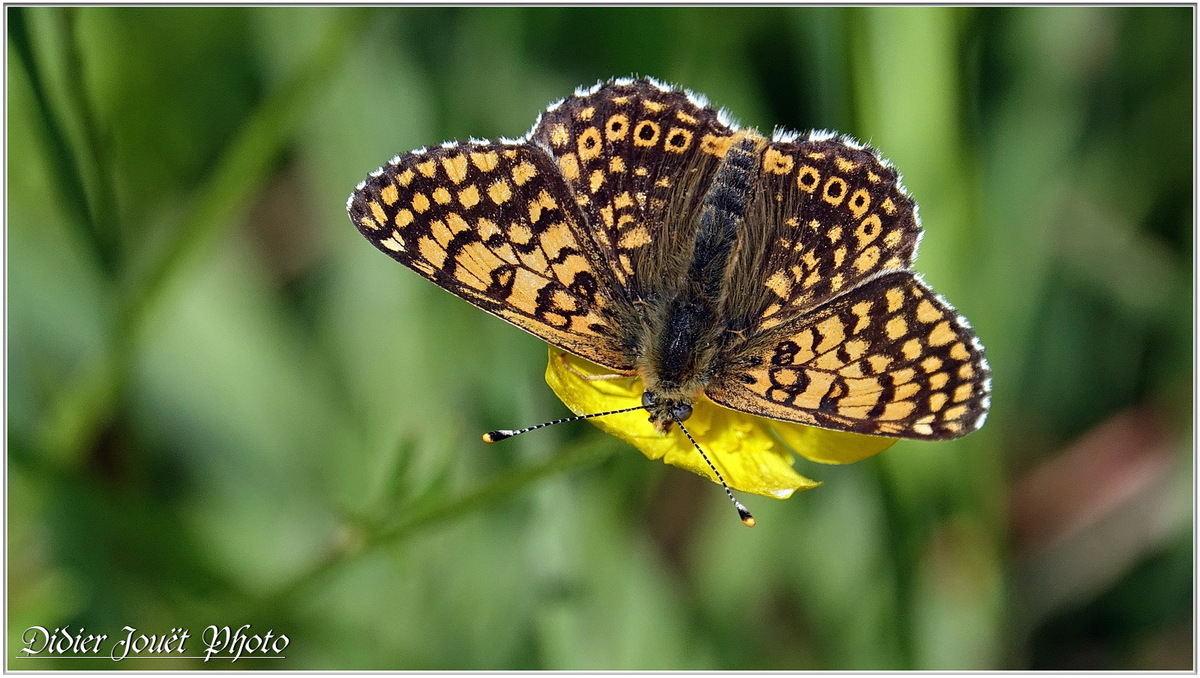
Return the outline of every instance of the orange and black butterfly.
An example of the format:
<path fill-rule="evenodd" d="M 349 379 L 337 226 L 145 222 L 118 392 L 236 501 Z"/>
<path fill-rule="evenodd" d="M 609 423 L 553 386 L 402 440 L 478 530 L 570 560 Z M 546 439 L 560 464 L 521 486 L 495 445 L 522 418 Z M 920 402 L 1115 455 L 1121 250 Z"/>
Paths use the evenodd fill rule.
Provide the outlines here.
<path fill-rule="evenodd" d="M 452 142 L 398 156 L 359 184 L 347 203 L 350 217 L 361 233 L 380 250 L 450 292 L 568 352 L 644 383 L 643 408 L 661 433 L 687 420 L 698 397 L 756 416 L 851 432 L 896 438 L 945 439 L 966 435 L 982 426 L 989 407 L 990 377 L 982 346 L 966 321 L 911 270 L 921 232 L 916 208 L 892 166 L 871 148 L 832 133 L 775 133 L 770 139 L 739 127 L 699 96 L 649 79 L 615 79 L 551 105 L 525 137 L 516 140 Z M 498 430 L 492 440 L 517 433 Z"/>

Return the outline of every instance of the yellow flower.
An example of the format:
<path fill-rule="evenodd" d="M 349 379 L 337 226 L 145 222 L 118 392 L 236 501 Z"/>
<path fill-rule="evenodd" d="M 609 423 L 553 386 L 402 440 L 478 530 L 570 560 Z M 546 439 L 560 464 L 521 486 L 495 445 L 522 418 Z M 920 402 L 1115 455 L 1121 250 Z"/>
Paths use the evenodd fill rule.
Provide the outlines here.
<path fill-rule="evenodd" d="M 815 487 L 821 483 L 798 474 L 792 467 L 793 451 L 813 461 L 834 464 L 849 463 L 872 456 L 891 446 L 895 439 L 828 430 L 753 416 L 725 408 L 701 396 L 685 425 L 732 489 L 782 499 L 798 491 Z M 614 377 L 607 369 L 551 346 L 545 380 L 568 408 L 579 415 L 640 406 L 643 386 L 637 377 Z M 636 447 L 650 459 L 660 459 L 718 482 L 712 471 L 679 428 L 660 435 L 649 422 L 645 410 L 636 411 L 589 419 L 599 428 Z M 610 376 L 605 379 L 587 379 L 595 376 Z"/>

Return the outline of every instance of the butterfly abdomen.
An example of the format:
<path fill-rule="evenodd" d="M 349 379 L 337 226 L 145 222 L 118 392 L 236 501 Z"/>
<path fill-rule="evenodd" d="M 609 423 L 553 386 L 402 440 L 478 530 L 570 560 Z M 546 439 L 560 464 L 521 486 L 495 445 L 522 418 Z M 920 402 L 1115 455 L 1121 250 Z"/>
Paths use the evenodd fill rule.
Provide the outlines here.
<path fill-rule="evenodd" d="M 722 283 L 741 223 L 745 218 L 748 201 L 756 174 L 759 142 L 753 137 L 744 137 L 738 143 L 732 144 L 719 166 L 711 186 L 705 196 L 700 216 L 688 277 L 699 285 L 701 294 L 714 298 L 720 294 Z"/>

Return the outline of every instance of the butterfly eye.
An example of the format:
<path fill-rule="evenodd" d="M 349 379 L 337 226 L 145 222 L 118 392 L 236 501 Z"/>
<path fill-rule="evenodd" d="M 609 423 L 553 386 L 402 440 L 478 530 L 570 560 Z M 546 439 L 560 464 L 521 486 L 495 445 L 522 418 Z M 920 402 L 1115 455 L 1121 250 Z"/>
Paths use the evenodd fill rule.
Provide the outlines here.
<path fill-rule="evenodd" d="M 648 408 L 652 407 L 655 403 L 657 399 L 655 395 L 650 391 L 645 391 L 642 396 L 642 402 L 644 407 Z"/>
<path fill-rule="evenodd" d="M 672 415 L 673 420 L 677 422 L 685 421 L 691 416 L 693 409 L 692 405 L 685 403 L 680 403 L 673 408 Z"/>

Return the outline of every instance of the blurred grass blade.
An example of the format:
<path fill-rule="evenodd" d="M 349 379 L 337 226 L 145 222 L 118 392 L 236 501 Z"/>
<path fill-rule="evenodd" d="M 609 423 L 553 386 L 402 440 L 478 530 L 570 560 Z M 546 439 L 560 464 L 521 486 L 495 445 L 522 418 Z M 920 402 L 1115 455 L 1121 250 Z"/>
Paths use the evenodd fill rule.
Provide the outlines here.
<path fill-rule="evenodd" d="M 370 15 L 364 11 L 338 12 L 321 43 L 316 46 L 309 61 L 248 119 L 222 156 L 217 166 L 197 194 L 172 239 L 160 254 L 138 272 L 128 293 L 122 320 L 129 330 L 134 331 L 148 310 L 187 263 L 207 251 L 208 247 L 237 225 L 237 215 L 260 189 L 297 126 L 315 103 Z"/>
<path fill-rule="evenodd" d="M 46 36 L 46 40 L 63 52 L 68 71 L 65 76 L 70 84 L 66 89 L 71 95 L 70 105 L 63 106 L 61 113 L 51 101 L 46 75 L 35 53 L 30 23 L 31 11 L 52 12 L 55 19 L 70 9 L 52 8 L 35 9 L 15 7 L 8 10 L 8 34 L 18 62 L 26 73 L 38 112 L 48 156 L 61 166 L 61 171 L 51 173 L 57 192 L 64 196 L 71 195 L 79 208 L 65 210 L 69 223 L 79 231 L 83 241 L 87 243 L 99 266 L 108 276 L 114 274 L 117 267 L 116 229 L 114 222 L 102 223 L 98 216 L 96 191 L 112 191 L 111 178 L 101 171 L 95 148 L 85 147 L 96 140 L 96 124 L 86 101 L 75 34 L 69 27 L 63 31 L 66 35 Z M 83 148 L 74 148 L 68 138 L 67 116 L 74 116 L 87 137 Z M 89 190 L 80 190 L 76 178 L 89 176 L 104 185 L 101 189 L 94 182 Z M 85 171 L 84 166 L 85 159 L 91 166 Z"/>
<path fill-rule="evenodd" d="M 366 11 L 339 12 L 309 60 L 253 113 L 230 143 L 217 166 L 196 193 L 190 207 L 166 247 L 139 270 L 122 290 L 121 310 L 106 352 L 95 364 L 80 370 L 51 406 L 39 440 L 47 446 L 49 454 L 60 459 L 75 458 L 103 426 L 123 389 L 138 328 L 147 314 L 173 279 L 177 278 L 187 264 L 200 258 L 217 240 L 237 226 L 237 216 L 266 181 L 272 166 L 306 114 L 316 103 L 369 15 Z"/>
<path fill-rule="evenodd" d="M 83 171 L 80 176 L 90 196 L 91 222 L 98 241 L 98 257 L 109 273 L 119 273 L 123 262 L 122 231 L 118 213 L 118 202 L 111 156 L 111 140 L 101 128 L 94 103 L 88 93 L 77 27 L 80 8 L 63 8 L 61 12 L 65 34 L 61 44 L 66 80 L 71 86 L 66 87 L 67 105 L 64 109 L 77 119 L 76 125 L 82 136 L 79 158 Z"/>

